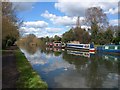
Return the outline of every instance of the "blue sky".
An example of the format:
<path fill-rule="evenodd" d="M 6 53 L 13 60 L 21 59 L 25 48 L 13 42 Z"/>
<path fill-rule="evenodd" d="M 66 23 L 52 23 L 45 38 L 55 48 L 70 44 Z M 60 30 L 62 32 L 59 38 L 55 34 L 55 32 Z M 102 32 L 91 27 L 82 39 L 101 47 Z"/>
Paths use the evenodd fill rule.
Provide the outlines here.
<path fill-rule="evenodd" d="M 70 0 L 58 0 L 58 2 L 27 2 L 15 3 L 15 5 L 18 5 L 19 11 L 17 14 L 19 18 L 23 19 L 23 21 L 24 21 L 22 26 L 19 30 L 22 36 L 24 36 L 30 34 L 34 34 L 38 37 L 44 37 L 48 36 L 53 37 L 51 36 L 57 35 L 61 36 L 64 32 L 68 31 L 70 28 L 75 26 L 76 22 L 77 16 L 80 16 L 81 27 L 86 29 L 90 26 L 86 26 L 85 24 L 82 24 L 85 18 L 85 14 L 84 14 L 86 9 L 90 7 L 97 6 L 101 7 L 106 14 L 107 14 L 110 25 L 118 25 L 118 0 L 110 0 L 110 2 L 90 2 L 90 0 L 85 2 L 80 2 L 79 0 L 75 0 L 70 2 L 67 2 Z"/>

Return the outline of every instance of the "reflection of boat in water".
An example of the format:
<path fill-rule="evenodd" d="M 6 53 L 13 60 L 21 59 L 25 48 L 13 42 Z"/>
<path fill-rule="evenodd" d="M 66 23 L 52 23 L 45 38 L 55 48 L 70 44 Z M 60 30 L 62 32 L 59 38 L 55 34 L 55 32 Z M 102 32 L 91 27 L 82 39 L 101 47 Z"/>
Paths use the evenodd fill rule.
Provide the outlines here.
<path fill-rule="evenodd" d="M 53 42 L 46 42 L 46 46 L 48 47 L 55 48 L 65 48 L 65 46 L 66 44 L 60 41 L 55 41 Z"/>
<path fill-rule="evenodd" d="M 120 61 L 120 55 L 115 54 L 111 54 L 101 53 L 97 53 L 97 55 L 102 57 L 104 60 L 113 61 Z"/>
<path fill-rule="evenodd" d="M 53 51 L 56 52 L 61 52 L 63 50 L 60 48 L 53 48 Z"/>
<path fill-rule="evenodd" d="M 47 52 L 48 51 L 52 51 L 53 49 L 54 48 L 46 47 Z"/>
<path fill-rule="evenodd" d="M 75 51 L 71 50 L 67 50 L 67 53 L 70 54 L 79 56 L 90 57 L 90 54 L 92 53 L 87 52 Z"/>
<path fill-rule="evenodd" d="M 61 52 L 65 50 L 61 48 L 54 48 L 46 47 L 46 50 L 48 51 Z"/>
<path fill-rule="evenodd" d="M 49 47 L 53 47 L 53 43 L 51 42 L 46 42 L 46 46 Z"/>
<path fill-rule="evenodd" d="M 66 48 L 69 49 L 74 49 L 75 50 L 76 49 L 84 52 L 88 51 L 86 52 L 95 52 L 95 49 L 93 44 L 77 44 L 71 43 L 67 43 Z"/>

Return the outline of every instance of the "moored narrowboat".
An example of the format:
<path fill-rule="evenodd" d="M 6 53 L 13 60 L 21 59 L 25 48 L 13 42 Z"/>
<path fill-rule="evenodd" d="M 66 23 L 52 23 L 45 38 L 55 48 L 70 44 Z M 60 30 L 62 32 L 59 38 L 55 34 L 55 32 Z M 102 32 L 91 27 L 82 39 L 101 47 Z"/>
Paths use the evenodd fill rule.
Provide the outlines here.
<path fill-rule="evenodd" d="M 66 46 L 67 49 L 75 49 L 83 51 L 95 52 L 94 44 L 79 44 L 67 43 Z"/>
<path fill-rule="evenodd" d="M 97 49 L 98 52 L 111 52 L 120 53 L 120 45 L 114 45 L 110 44 L 112 45 L 106 45 L 98 46 Z"/>
<path fill-rule="evenodd" d="M 64 48 L 65 47 L 65 43 L 64 43 L 60 41 L 54 41 L 53 43 L 53 47 L 56 48 Z"/>
<path fill-rule="evenodd" d="M 57 48 L 61 48 L 62 47 L 62 43 L 59 41 L 54 41 L 53 43 L 53 47 Z"/>

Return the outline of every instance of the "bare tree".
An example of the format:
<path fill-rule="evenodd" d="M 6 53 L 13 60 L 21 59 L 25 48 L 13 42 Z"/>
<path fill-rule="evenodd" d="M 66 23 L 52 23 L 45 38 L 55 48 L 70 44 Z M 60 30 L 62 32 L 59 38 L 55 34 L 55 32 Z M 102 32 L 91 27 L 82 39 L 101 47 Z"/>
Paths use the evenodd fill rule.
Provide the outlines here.
<path fill-rule="evenodd" d="M 86 18 L 86 23 L 91 26 L 94 24 L 98 25 L 100 30 L 100 28 L 104 28 L 108 27 L 108 23 L 107 16 L 106 15 L 100 7 L 92 7 L 87 9 L 85 14 Z"/>

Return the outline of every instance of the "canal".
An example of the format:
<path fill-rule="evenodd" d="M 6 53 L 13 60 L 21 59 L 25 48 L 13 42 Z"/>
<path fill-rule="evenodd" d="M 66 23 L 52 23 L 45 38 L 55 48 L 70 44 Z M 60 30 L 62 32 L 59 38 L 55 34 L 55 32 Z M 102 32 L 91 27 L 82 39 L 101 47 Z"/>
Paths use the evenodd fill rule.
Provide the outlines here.
<path fill-rule="evenodd" d="M 55 49 L 49 48 L 42 48 L 44 49 L 34 47 L 30 48 L 31 47 L 22 48 L 20 47 L 21 50 L 25 55 L 28 60 L 31 64 L 34 70 L 41 76 L 43 80 L 47 82 L 49 88 L 118 88 L 119 85 L 118 84 L 120 76 L 119 69 L 118 67 L 120 63 L 120 55 L 113 54 L 99 53 L 92 54 L 85 52 L 80 52 L 71 50 L 67 50 L 54 48 Z"/>

